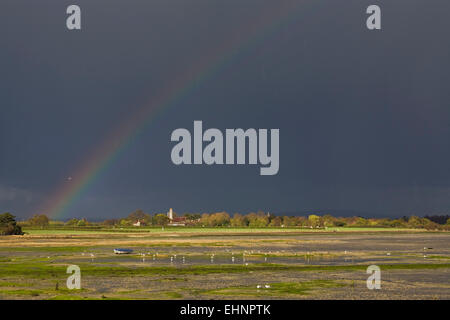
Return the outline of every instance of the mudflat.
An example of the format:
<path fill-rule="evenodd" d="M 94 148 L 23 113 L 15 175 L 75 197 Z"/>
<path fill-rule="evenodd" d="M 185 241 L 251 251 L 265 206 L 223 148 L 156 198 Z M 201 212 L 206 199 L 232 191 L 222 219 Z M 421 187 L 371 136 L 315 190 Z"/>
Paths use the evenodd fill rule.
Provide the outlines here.
<path fill-rule="evenodd" d="M 269 229 L 263 230 L 219 228 L 208 229 L 171 228 L 164 230 L 142 230 L 138 232 L 102 231 L 32 230 L 28 235 L 0 237 L 0 299 L 288 299 L 450 299 L 450 233 L 383 229 L 376 230 L 368 229 L 308 231 L 297 229 Z M 381 290 L 368 290 L 366 283 L 369 276 L 366 272 L 368 265 L 378 265 L 381 271 Z M 65 284 L 69 276 L 66 272 L 69 265 L 78 265 L 81 271 L 81 289 L 69 290 Z M 129 255 L 114 255 L 114 248 L 133 248 L 133 253 Z"/>

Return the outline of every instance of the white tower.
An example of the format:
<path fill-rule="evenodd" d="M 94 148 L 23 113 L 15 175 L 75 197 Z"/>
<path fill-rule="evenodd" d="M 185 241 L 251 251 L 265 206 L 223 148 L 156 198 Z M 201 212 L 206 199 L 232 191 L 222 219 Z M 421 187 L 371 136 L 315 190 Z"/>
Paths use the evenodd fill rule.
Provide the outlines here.
<path fill-rule="evenodd" d="M 169 211 L 167 214 L 168 217 L 171 222 L 173 219 L 173 210 L 171 207 Z"/>

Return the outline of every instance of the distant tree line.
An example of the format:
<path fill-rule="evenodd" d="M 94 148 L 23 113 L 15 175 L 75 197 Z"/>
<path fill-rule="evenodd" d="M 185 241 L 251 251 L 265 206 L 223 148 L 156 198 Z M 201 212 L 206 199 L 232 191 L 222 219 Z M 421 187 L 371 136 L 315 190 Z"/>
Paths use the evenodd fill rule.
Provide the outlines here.
<path fill-rule="evenodd" d="M 446 224 L 450 224 L 450 215 L 435 215 L 431 216 L 426 216 L 424 217 L 434 222 L 442 225 Z"/>
<path fill-rule="evenodd" d="M 236 213 L 232 215 L 226 212 L 206 213 L 185 213 L 181 215 L 183 223 L 188 226 L 207 227 L 247 227 L 251 228 L 280 227 L 322 228 L 351 227 L 363 227 L 408 228 L 432 230 L 450 230 L 450 216 L 434 216 L 430 217 L 406 216 L 398 219 L 382 218 L 342 217 L 335 217 L 329 214 L 323 215 L 312 214 L 305 216 L 297 216 L 275 215 L 260 211 L 244 214 Z M 59 221 L 52 221 L 44 214 L 35 215 L 29 219 L 18 224 L 10 213 L 0 214 L 0 234 L 21 234 L 20 226 L 40 228 L 53 227 L 81 227 L 96 228 L 107 227 L 120 228 L 137 226 L 167 226 L 170 222 L 166 213 L 149 214 L 140 209 L 130 213 L 127 217 L 116 219 L 108 219 L 101 222 L 91 222 L 84 218 L 80 219 L 73 218 L 65 222 Z M 174 211 L 174 217 L 178 216 Z"/>
<path fill-rule="evenodd" d="M 306 216 L 287 216 L 271 215 L 261 212 L 251 213 L 244 215 L 237 213 L 231 217 L 228 213 L 224 212 L 209 214 L 202 214 L 201 218 L 198 224 L 204 226 L 221 226 L 244 227 L 293 227 L 316 228 L 347 227 L 382 227 L 405 228 L 410 228 L 434 230 L 436 229 L 445 230 L 450 230 L 450 219 L 446 219 L 445 224 L 439 224 L 427 218 L 421 218 L 416 216 L 404 217 L 399 219 L 379 218 L 372 218 L 368 219 L 361 217 L 334 217 L 330 215 L 325 215 L 321 216 L 313 214 Z"/>
<path fill-rule="evenodd" d="M 307 216 L 287 216 L 270 214 L 261 211 L 244 214 L 236 213 L 232 215 L 226 212 L 206 213 L 186 213 L 182 215 L 185 219 L 186 224 L 191 226 L 208 227 L 249 227 L 253 228 L 274 227 L 292 227 L 315 228 L 350 227 L 376 227 L 409 228 L 433 230 L 450 230 L 450 219 L 447 218 L 443 223 L 437 223 L 426 217 L 422 218 L 416 216 L 404 217 L 398 219 L 382 218 L 344 217 L 335 217 L 331 215 L 321 215 L 311 214 Z M 126 217 L 122 219 L 112 219 L 106 220 L 101 224 L 109 226 L 133 226 L 138 220 L 141 226 L 162 226 L 167 225 L 170 221 L 165 213 L 149 214 L 141 210 L 137 210 Z"/>

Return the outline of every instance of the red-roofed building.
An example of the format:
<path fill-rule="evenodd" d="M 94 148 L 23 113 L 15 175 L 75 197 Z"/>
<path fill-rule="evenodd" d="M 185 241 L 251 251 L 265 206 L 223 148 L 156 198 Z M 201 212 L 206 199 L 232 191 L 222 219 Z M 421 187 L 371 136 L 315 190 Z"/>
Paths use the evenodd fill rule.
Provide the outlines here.
<path fill-rule="evenodd" d="M 185 218 L 187 217 L 176 217 L 174 213 L 172 208 L 171 207 L 167 215 L 169 219 L 169 222 L 168 226 L 186 226 L 187 219 Z"/>

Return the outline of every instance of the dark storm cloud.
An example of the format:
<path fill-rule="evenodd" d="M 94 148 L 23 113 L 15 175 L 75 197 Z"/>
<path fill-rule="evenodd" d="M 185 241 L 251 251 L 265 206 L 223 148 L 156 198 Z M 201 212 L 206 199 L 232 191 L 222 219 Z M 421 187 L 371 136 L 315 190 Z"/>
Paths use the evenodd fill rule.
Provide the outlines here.
<path fill-rule="evenodd" d="M 384 215 L 442 213 L 450 210 L 450 147 L 450 60 L 448 4 L 441 1 L 378 1 L 382 9 L 382 30 L 370 32 L 365 27 L 365 9 L 372 1 L 297 1 L 299 10 L 293 21 L 271 31 L 250 46 L 239 31 L 251 24 L 264 10 L 280 6 L 280 1 L 75 1 L 82 7 L 83 27 L 82 32 L 68 32 L 65 27 L 65 8 L 74 1 L 7 1 L 0 4 L 0 125 L 0 211 L 9 210 L 22 217 L 29 216 L 42 200 L 63 183 L 74 172 L 118 125 L 165 87 L 187 67 L 209 57 L 213 49 L 234 38 L 248 46 L 205 82 L 199 82 L 186 97 L 160 114 L 95 182 L 72 207 L 70 215 L 92 217 L 122 216 L 139 207 L 150 212 L 162 211 L 171 205 L 179 211 L 228 210 L 232 212 L 262 209 L 276 212 L 312 209 L 347 209 Z M 218 128 L 280 128 L 280 173 L 272 177 L 261 177 L 257 166 L 174 166 L 170 160 L 170 133 L 177 128 L 192 128 L 193 120 L 203 120 L 204 126 Z"/>

